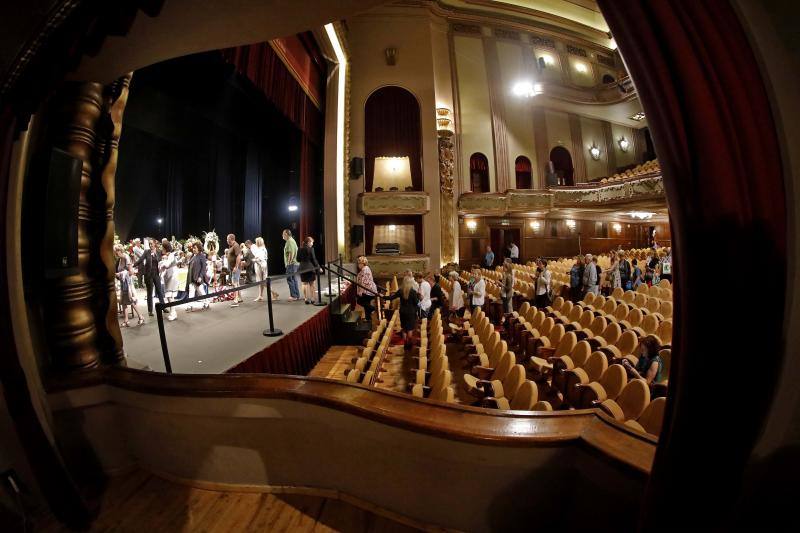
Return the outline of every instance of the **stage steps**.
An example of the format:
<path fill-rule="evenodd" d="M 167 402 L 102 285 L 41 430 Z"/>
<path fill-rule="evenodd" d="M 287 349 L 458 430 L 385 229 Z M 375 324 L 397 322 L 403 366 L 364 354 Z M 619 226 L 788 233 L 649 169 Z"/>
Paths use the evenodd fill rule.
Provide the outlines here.
<path fill-rule="evenodd" d="M 335 301 L 331 307 L 331 313 L 334 329 L 334 342 L 338 345 L 360 345 L 371 329 L 369 323 L 359 322 L 360 314 L 356 309 L 354 305 L 347 303 L 342 303 L 340 308 Z"/>

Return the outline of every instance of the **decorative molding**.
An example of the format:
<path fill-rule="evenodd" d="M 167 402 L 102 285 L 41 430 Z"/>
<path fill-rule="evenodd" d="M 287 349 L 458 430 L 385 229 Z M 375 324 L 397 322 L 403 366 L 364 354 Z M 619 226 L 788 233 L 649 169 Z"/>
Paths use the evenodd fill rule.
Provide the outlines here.
<path fill-rule="evenodd" d="M 597 62 L 608 67 L 612 68 L 616 68 L 616 63 L 613 57 L 606 56 L 597 52 L 596 56 Z"/>
<path fill-rule="evenodd" d="M 443 263 L 449 263 L 456 260 L 456 212 L 454 208 L 454 178 L 453 173 L 455 165 L 455 154 L 453 140 L 453 135 L 448 132 L 440 132 L 438 139 L 439 157 L 440 196 L 441 238 L 441 259 Z"/>
<path fill-rule="evenodd" d="M 501 28 L 494 28 L 493 33 L 494 37 L 502 39 L 510 40 L 519 42 L 521 40 L 521 36 L 519 32 L 505 29 Z"/>
<path fill-rule="evenodd" d="M 601 207 L 614 204 L 645 200 L 660 200 L 666 198 L 661 174 L 656 174 L 624 181 L 596 184 L 585 184 L 575 187 L 554 187 L 543 190 L 523 190 L 511 189 L 503 193 L 466 193 L 461 195 L 458 204 L 459 214 L 486 215 L 502 216 L 508 214 L 541 211 L 570 207 Z"/>
<path fill-rule="evenodd" d="M 457 33 L 473 35 L 482 35 L 482 31 L 481 26 L 477 25 L 459 23 L 455 23 L 451 25 L 452 32 Z"/>
<path fill-rule="evenodd" d="M 407 255 L 383 256 L 385 255 L 367 255 L 369 264 L 376 278 L 386 278 L 410 270 L 414 272 L 426 272 L 430 270 L 430 258 L 428 254 L 411 254 Z"/>
<path fill-rule="evenodd" d="M 356 201 L 358 214 L 366 216 L 373 215 L 424 215 L 430 211 L 430 195 L 423 191 L 389 191 L 387 192 L 367 192 L 359 193 Z"/>
<path fill-rule="evenodd" d="M 556 45 L 554 40 L 550 38 L 536 35 L 531 35 L 530 39 L 531 43 L 535 46 L 546 48 L 554 50 L 556 49 Z"/>
<path fill-rule="evenodd" d="M 588 57 L 588 55 L 585 49 L 569 44 L 566 44 L 566 49 L 568 53 L 574 55 L 582 57 Z"/>

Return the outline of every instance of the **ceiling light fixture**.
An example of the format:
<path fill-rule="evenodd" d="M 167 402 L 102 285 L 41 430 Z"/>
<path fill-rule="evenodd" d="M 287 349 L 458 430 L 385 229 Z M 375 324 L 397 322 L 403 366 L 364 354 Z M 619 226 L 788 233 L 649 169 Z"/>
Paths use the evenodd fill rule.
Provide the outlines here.
<path fill-rule="evenodd" d="M 466 227 L 470 230 L 475 230 L 477 226 L 477 222 L 474 220 L 466 220 L 465 225 L 466 223 Z"/>
<path fill-rule="evenodd" d="M 655 213 L 651 212 L 636 211 L 632 211 L 627 214 L 633 218 L 634 218 L 642 220 L 646 220 L 651 218 L 653 217 Z"/>
<path fill-rule="evenodd" d="M 574 65 L 575 70 L 580 73 L 586 73 L 588 72 L 588 68 L 586 64 L 581 62 L 576 62 Z"/>
<path fill-rule="evenodd" d="M 576 224 L 575 220 L 571 219 L 567 219 L 566 222 L 567 227 L 571 230 L 575 229 L 576 225 Z"/>
<path fill-rule="evenodd" d="M 630 119 L 636 121 L 641 121 L 645 119 L 645 115 L 643 111 L 640 111 L 628 117 Z"/>

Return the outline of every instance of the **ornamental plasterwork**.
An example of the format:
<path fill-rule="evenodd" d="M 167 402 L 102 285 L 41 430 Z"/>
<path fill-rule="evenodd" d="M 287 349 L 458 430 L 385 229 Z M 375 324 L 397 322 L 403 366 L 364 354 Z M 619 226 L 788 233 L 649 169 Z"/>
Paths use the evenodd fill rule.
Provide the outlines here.
<path fill-rule="evenodd" d="M 427 192 L 421 191 L 388 191 L 386 192 L 367 192 L 359 194 L 357 201 L 358 210 L 360 214 L 369 215 L 414 214 L 424 214 L 430 211 L 430 198 Z"/>
<path fill-rule="evenodd" d="M 430 260 L 429 256 L 425 255 L 401 256 L 386 256 L 372 255 L 368 258 L 371 269 L 377 277 L 385 277 L 404 272 L 408 270 L 415 272 L 424 272 L 429 270 Z"/>
<path fill-rule="evenodd" d="M 645 178 L 621 182 L 573 187 L 561 187 L 543 191 L 509 190 L 505 194 L 489 193 L 466 193 L 459 199 L 459 211 L 477 214 L 501 214 L 524 211 L 531 211 L 571 206 L 586 206 L 663 197 L 665 193 L 661 176 L 652 176 Z"/>

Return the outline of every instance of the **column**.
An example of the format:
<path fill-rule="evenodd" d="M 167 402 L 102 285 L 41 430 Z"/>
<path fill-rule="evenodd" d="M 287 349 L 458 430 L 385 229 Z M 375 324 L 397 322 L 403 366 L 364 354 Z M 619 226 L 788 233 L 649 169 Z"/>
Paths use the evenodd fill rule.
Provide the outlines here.
<path fill-rule="evenodd" d="M 571 113 L 569 115 L 569 123 L 572 142 L 572 154 L 574 170 L 574 179 L 575 183 L 585 182 L 587 178 L 587 172 L 585 158 L 585 153 L 586 149 L 583 142 L 581 122 L 579 116 Z"/>
<path fill-rule="evenodd" d="M 438 133 L 439 163 L 440 195 L 441 258 L 444 263 L 457 262 L 456 249 L 457 236 L 456 231 L 456 216 L 454 192 L 455 149 L 453 139 L 453 132 L 441 130 Z"/>
<path fill-rule="evenodd" d="M 532 177 L 534 188 L 541 189 L 546 188 L 546 178 L 549 161 L 550 161 L 547 137 L 548 139 L 545 112 L 542 107 L 535 106 L 532 111 L 534 136 L 534 146 L 537 160 L 536 175 Z"/>
<path fill-rule="evenodd" d="M 488 89 L 492 118 L 496 181 L 496 191 L 501 192 L 509 189 L 509 159 L 507 141 L 507 132 L 505 124 L 505 112 L 503 100 L 503 89 L 501 85 L 501 76 L 497 49 L 495 39 L 483 37 L 483 42 L 487 76 L 489 85 Z"/>

